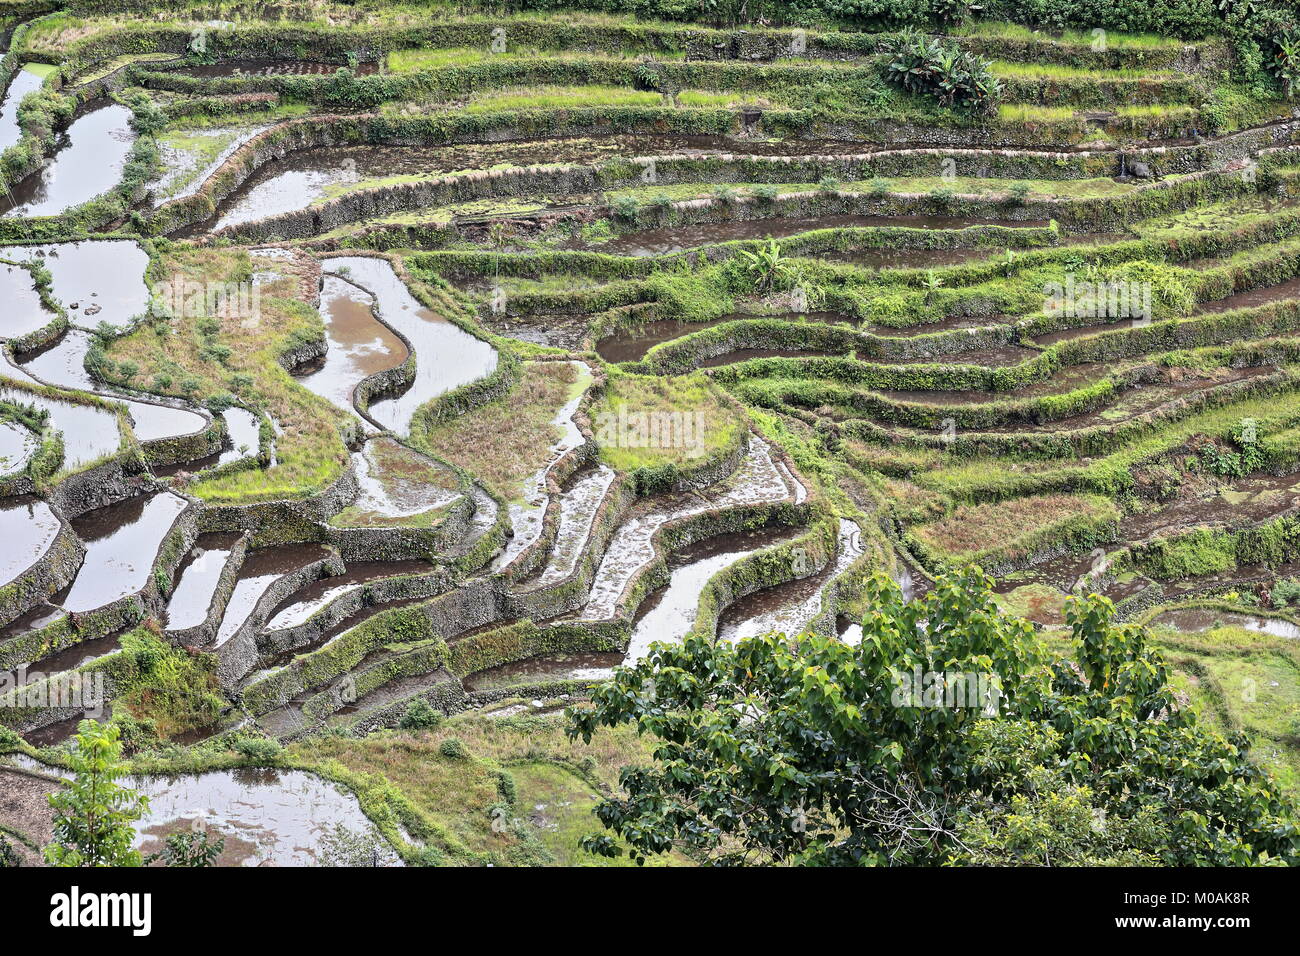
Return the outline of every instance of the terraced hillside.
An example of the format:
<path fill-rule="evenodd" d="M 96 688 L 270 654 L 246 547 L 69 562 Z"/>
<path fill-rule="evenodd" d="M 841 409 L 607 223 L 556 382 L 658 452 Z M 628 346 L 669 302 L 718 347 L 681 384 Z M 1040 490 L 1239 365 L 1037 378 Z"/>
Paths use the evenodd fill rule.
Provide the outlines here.
<path fill-rule="evenodd" d="M 868 575 L 882 569 L 916 595 L 944 568 L 975 562 L 996 576 L 999 601 L 1057 648 L 1068 595 L 1092 590 L 1114 601 L 1119 618 L 1151 624 L 1184 699 L 1225 729 L 1244 731 L 1285 789 L 1300 788 L 1294 704 L 1300 677 L 1300 108 L 1281 85 L 1242 83 L 1224 37 L 1049 33 L 989 20 L 924 35 L 793 27 L 718 28 L 585 12 L 510 14 L 398 3 L 110 4 L 4 2 L 10 33 L 0 117 L 0 279 L 6 295 L 0 380 L 0 669 L 27 675 L 0 708 L 0 748 L 59 767 L 84 707 L 66 688 L 99 686 L 141 772 L 274 765 L 339 781 L 405 862 L 576 862 L 584 820 L 491 827 L 509 766 L 528 799 L 586 808 L 647 745 L 617 734 L 588 752 L 564 742 L 555 713 L 656 641 L 809 631 L 856 640 Z M 895 84 L 891 66 L 928 42 L 974 55 L 988 70 L 988 95 L 965 108 Z M 372 731 L 434 723 L 454 715 L 417 742 Z M 410 772 L 414 752 L 435 782 Z"/>

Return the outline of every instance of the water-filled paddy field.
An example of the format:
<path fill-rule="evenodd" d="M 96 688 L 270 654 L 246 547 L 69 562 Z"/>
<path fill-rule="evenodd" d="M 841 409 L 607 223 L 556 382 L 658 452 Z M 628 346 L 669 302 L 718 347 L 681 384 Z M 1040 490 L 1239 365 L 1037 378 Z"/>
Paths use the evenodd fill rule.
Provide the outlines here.
<path fill-rule="evenodd" d="M 120 730 L 133 775 L 152 803 L 135 841 L 148 852 L 198 823 L 227 837 L 219 865 L 320 865 L 379 858 L 388 863 L 572 862 L 582 850 L 547 814 L 596 801 L 651 745 L 629 736 L 588 750 L 565 739 L 563 713 L 661 642 L 733 644 L 771 632 L 858 643 L 871 628 L 870 578 L 877 572 L 920 600 L 947 571 L 976 564 L 992 575 L 998 609 L 1027 620 L 1042 652 L 1070 658 L 1069 599 L 1099 593 L 1165 653 L 1178 699 L 1255 742 L 1282 789 L 1300 794 L 1300 754 L 1286 709 L 1300 683 L 1300 113 L 1281 88 L 1233 81 L 1221 38 L 1153 38 L 1101 54 L 1067 37 L 957 31 L 945 42 L 995 60 L 996 101 L 964 111 L 892 87 L 873 33 L 810 31 L 799 55 L 779 22 L 748 33 L 660 23 L 625 33 L 595 18 L 510 20 L 500 51 L 482 14 L 426 11 L 417 30 L 379 4 L 286 2 L 287 17 L 244 10 L 199 53 L 185 46 L 190 14 L 41 13 L 13 35 L 0 110 L 0 294 L 0 671 L 103 679 L 99 718 Z M 0 706 L 0 783 L 58 788 L 82 714 L 53 706 Z M 518 768 L 517 805 L 551 803 L 508 832 L 489 828 L 499 774 Z M 1270 697 L 1237 705 L 1236 685 L 1268 676 Z M 327 7 L 330 30 L 301 28 Z"/>

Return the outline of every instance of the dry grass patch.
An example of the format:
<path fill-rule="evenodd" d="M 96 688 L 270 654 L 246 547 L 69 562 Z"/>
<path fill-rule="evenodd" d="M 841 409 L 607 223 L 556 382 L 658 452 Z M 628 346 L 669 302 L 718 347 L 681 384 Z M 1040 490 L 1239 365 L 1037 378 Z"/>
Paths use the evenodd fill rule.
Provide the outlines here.
<path fill-rule="evenodd" d="M 1119 520 L 1118 508 L 1105 497 L 1089 495 L 1056 494 L 1029 497 L 1003 502 L 961 506 L 940 520 L 911 529 L 909 536 L 934 563 L 987 562 L 991 563 L 1022 560 L 1047 549 L 1078 550 L 1112 537 Z"/>
<path fill-rule="evenodd" d="M 562 431 L 553 419 L 578 388 L 585 388 L 591 377 L 570 362 L 526 362 L 517 385 L 504 397 L 412 437 L 412 442 L 432 454 L 466 469 L 506 500 L 517 500 L 521 495 L 524 480 L 545 465 Z"/>

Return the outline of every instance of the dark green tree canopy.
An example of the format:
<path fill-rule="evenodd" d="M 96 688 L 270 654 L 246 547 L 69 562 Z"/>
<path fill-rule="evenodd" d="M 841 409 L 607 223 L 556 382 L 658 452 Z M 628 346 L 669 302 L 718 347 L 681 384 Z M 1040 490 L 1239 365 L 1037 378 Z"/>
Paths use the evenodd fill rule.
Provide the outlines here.
<path fill-rule="evenodd" d="M 1050 661 L 1027 622 L 1005 616 L 991 599 L 991 579 L 975 568 L 945 576 L 925 598 L 909 602 L 884 574 L 869 581 L 869 611 L 857 647 L 822 637 L 769 635 L 732 645 L 693 638 L 676 645 L 656 645 L 648 656 L 594 692 L 591 708 L 570 710 L 571 735 L 589 739 L 598 726 L 630 723 L 656 738 L 654 765 L 624 771 L 625 797 L 606 799 L 595 812 L 611 833 L 590 839 L 588 848 L 607 855 L 628 851 L 636 858 L 681 847 L 719 863 L 895 864 L 1006 863 L 1245 864 L 1295 860 L 1300 844 L 1294 813 L 1264 773 L 1248 760 L 1245 739 L 1225 739 L 1176 706 L 1161 656 L 1147 646 L 1142 628 L 1112 623 L 1112 603 L 1098 595 L 1074 600 L 1067 612 L 1075 644 L 1073 660 Z"/>

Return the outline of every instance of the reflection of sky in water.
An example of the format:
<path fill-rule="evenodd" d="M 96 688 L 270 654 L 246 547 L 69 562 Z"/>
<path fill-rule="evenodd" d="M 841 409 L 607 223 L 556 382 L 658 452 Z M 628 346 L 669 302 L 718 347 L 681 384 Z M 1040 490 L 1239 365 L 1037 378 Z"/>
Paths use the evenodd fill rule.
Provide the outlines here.
<path fill-rule="evenodd" d="M 158 851 L 167 834 L 187 829 L 209 829 L 225 837 L 227 843 L 217 865 L 245 865 L 304 866 L 320 863 L 325 840 L 338 825 L 355 834 L 368 832 L 371 826 L 354 797 L 326 780 L 305 772 L 248 769 L 172 777 L 136 777 L 128 784 L 142 791 L 151 800 L 148 814 L 136 824 L 138 845 L 147 853 Z"/>
<path fill-rule="evenodd" d="M 238 199 L 231 203 L 212 227 L 216 230 L 271 216 L 297 211 L 324 197 L 328 185 L 348 181 L 349 177 L 355 179 L 355 161 L 341 160 L 323 169 L 289 170 L 273 175 L 251 187 Z"/>
<path fill-rule="evenodd" d="M 6 213 L 7 217 L 28 217 L 56 215 L 99 196 L 118 184 L 134 138 L 129 128 L 130 110 L 118 103 L 91 111 L 76 120 L 68 130 L 68 142 L 38 174 L 39 182 L 31 198 Z"/>

